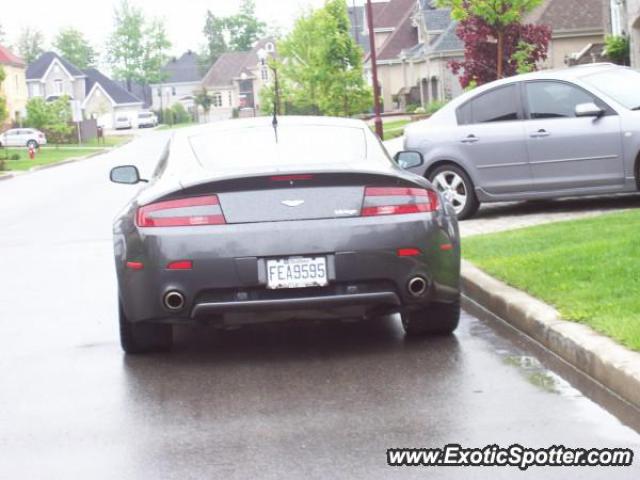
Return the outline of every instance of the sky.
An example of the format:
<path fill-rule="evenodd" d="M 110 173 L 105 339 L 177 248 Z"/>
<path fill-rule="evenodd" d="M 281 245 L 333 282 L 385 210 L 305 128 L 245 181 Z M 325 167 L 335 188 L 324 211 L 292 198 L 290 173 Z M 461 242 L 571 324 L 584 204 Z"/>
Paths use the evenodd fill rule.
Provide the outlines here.
<path fill-rule="evenodd" d="M 28 26 L 41 30 L 45 35 L 47 44 L 51 43 L 60 27 L 71 26 L 80 29 L 94 46 L 102 53 L 107 38 L 113 26 L 113 10 L 120 0 L 30 0 L 20 1 L 0 0 L 0 22 L 5 32 L 5 43 L 10 45 L 14 43 L 22 28 Z M 236 13 L 240 4 L 240 0 L 130 0 L 130 3 L 142 8 L 149 17 L 155 16 L 164 19 L 170 39 L 173 43 L 172 54 L 178 55 L 190 49 L 198 51 L 204 43 L 202 32 L 206 11 L 211 10 L 215 15 L 224 16 Z M 323 6 L 324 0 L 256 0 L 256 15 L 270 26 L 278 26 L 286 32 L 292 25 L 296 17 L 307 8 Z M 350 5 L 353 0 L 347 0 Z M 355 0 L 359 3 L 363 0 Z"/>

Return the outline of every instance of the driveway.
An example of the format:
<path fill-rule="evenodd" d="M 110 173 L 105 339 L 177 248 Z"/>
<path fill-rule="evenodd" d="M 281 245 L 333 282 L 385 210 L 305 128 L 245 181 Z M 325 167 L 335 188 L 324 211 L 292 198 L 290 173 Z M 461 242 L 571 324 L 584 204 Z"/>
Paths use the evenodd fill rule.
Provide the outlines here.
<path fill-rule="evenodd" d="M 640 194 L 625 194 L 593 197 L 571 198 L 555 200 L 547 200 L 524 202 L 514 202 L 483 204 L 478 212 L 473 218 L 461 222 L 460 226 L 462 237 L 510 230 L 554 222 L 598 216 L 607 213 L 640 207 Z M 403 148 L 403 137 L 384 142 L 388 151 L 392 156 Z"/>
<path fill-rule="evenodd" d="M 117 164 L 137 163 L 145 176 L 151 174 L 169 133 L 155 131 L 103 156 L 22 176 L 0 183 L 0 339 L 0 478 L 180 479 L 325 478 L 409 479 L 477 477 L 555 479 L 640 478 L 640 463 L 628 469 L 535 469 L 525 473 L 512 469 L 389 469 L 385 464 L 387 447 L 441 447 L 450 442 L 472 447 L 518 443 L 528 446 L 615 447 L 640 448 L 640 417 L 629 407 L 502 324 L 465 313 L 456 336 L 406 342 L 396 316 L 368 322 L 294 322 L 221 331 L 206 328 L 178 330 L 175 350 L 170 354 L 125 358 L 118 345 L 115 278 L 111 240 L 111 221 L 137 188 L 108 184 L 108 171 Z"/>

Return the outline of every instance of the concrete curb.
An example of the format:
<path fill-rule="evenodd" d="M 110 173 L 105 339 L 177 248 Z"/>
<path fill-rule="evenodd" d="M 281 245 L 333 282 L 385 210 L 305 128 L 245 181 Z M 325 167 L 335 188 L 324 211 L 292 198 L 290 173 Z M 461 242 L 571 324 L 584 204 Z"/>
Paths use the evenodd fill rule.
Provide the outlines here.
<path fill-rule="evenodd" d="M 640 408 L 640 353 L 631 351 L 584 325 L 563 320 L 555 309 L 523 292 L 509 286 L 483 272 L 469 262 L 463 261 L 462 272 L 463 291 L 466 296 L 492 313 L 535 340 L 562 358 L 570 364 L 636 407 Z"/>

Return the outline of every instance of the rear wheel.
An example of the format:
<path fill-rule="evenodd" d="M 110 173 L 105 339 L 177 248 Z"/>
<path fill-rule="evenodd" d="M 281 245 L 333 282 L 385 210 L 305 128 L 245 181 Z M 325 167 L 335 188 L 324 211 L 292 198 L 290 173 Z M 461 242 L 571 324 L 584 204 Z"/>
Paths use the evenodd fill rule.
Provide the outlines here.
<path fill-rule="evenodd" d="M 137 354 L 166 351 L 170 350 L 172 345 L 172 326 L 167 324 L 133 323 L 127 320 L 121 302 L 119 302 L 119 321 L 121 345 L 124 351 L 128 354 Z"/>
<path fill-rule="evenodd" d="M 460 313 L 460 303 L 459 300 L 452 304 L 434 303 L 423 309 L 402 314 L 402 322 L 406 335 L 410 337 L 417 337 L 429 335 L 448 335 L 454 332 L 459 323 Z"/>
<path fill-rule="evenodd" d="M 27 147 L 37 149 L 39 145 L 37 141 L 33 140 L 29 140 L 27 143 Z"/>
<path fill-rule="evenodd" d="M 444 165 L 434 170 L 430 175 L 429 179 L 433 184 L 452 205 L 459 219 L 461 220 L 472 217 L 477 211 L 480 205 L 476 195 L 474 186 L 466 172 L 457 166 L 453 165 Z"/>

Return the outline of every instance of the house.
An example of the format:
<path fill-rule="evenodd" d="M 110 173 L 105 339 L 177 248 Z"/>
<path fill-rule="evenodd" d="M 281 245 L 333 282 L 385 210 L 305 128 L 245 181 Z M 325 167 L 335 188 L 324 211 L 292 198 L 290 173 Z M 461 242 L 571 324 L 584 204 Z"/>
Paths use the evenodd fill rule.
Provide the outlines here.
<path fill-rule="evenodd" d="M 262 39 L 256 43 L 249 52 L 233 52 L 222 54 L 209 70 L 202 81 L 202 85 L 213 97 L 213 105 L 210 114 L 216 117 L 228 117 L 232 116 L 234 110 L 250 109 L 254 112 L 259 109 L 259 91 L 267 84 L 272 81 L 273 74 L 264 60 L 270 55 L 275 55 L 275 41 L 271 39 Z"/>
<path fill-rule="evenodd" d="M 621 36 L 628 35 L 630 40 L 630 53 L 631 67 L 636 69 L 640 68 L 640 0 L 610 0 L 609 8 L 611 19 L 611 34 Z"/>
<path fill-rule="evenodd" d="M 0 45 L 0 65 L 3 69 L 5 74 L 5 79 L 0 86 L 0 94 L 6 101 L 8 115 L 4 122 L 8 127 L 12 124 L 19 125 L 26 114 L 26 105 L 28 97 L 25 77 L 26 71 L 26 63 L 19 57 L 15 55 L 4 46 Z"/>
<path fill-rule="evenodd" d="M 143 101 L 136 97 L 116 82 L 107 77 L 96 69 L 91 68 L 84 71 L 86 78 L 85 84 L 86 94 L 82 107 L 86 118 L 95 118 L 98 125 L 107 128 L 112 128 L 117 117 L 127 117 L 131 119 L 134 126 L 137 115 L 143 108 Z"/>
<path fill-rule="evenodd" d="M 195 108 L 194 96 L 196 92 L 202 88 L 202 74 L 197 54 L 191 51 L 187 51 L 179 58 L 174 58 L 165 65 L 162 71 L 164 80 L 160 83 L 150 85 L 153 97 L 152 102 L 152 108 L 157 111 L 169 108 L 177 103 L 181 103 L 188 112 L 193 113 Z"/>
<path fill-rule="evenodd" d="M 26 73 L 26 80 L 29 98 L 41 97 L 48 101 L 53 100 L 65 95 L 80 108 L 83 113 L 84 118 L 97 118 L 98 125 L 108 128 L 113 128 L 115 117 L 122 115 L 129 116 L 133 121 L 143 106 L 143 101 L 128 92 L 117 83 L 95 69 L 89 69 L 82 71 L 72 64 L 53 52 L 45 52 L 28 67 Z"/>
<path fill-rule="evenodd" d="M 453 98 L 463 92 L 458 80 L 449 67 L 450 61 L 464 59 L 464 45 L 457 35 L 457 23 L 451 19 L 450 9 L 440 8 L 434 0 L 388 0 L 372 4 L 379 80 L 385 111 L 403 110 L 410 103 L 425 106 L 432 102 Z M 542 68 L 562 68 L 571 64 L 601 61 L 605 35 L 609 28 L 608 0 L 544 0 L 540 6 L 525 18 L 524 22 L 550 25 L 553 31 L 548 60 L 543 64 Z M 351 7 L 350 14 L 353 32 L 357 25 L 363 25 L 356 38 L 362 45 L 368 40 L 366 10 L 362 7 Z M 639 29 L 638 48 L 638 58 L 640 62 L 640 0 L 632 0 L 638 3 L 637 17 Z M 365 68 L 370 76 L 370 58 L 366 55 Z"/>

